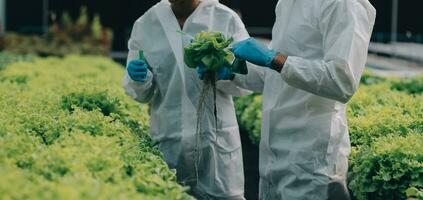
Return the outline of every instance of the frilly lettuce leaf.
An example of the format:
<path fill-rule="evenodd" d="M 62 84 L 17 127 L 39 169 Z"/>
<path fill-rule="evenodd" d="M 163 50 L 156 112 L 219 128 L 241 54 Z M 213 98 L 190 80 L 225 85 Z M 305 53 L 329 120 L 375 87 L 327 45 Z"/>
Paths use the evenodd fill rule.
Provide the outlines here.
<path fill-rule="evenodd" d="M 194 39 L 191 44 L 184 48 L 184 60 L 186 65 L 191 68 L 195 68 L 198 66 L 202 66 L 206 67 L 209 71 L 216 71 L 220 68 L 225 66 L 230 67 L 235 58 L 232 52 L 228 49 L 229 45 L 233 42 L 233 38 L 227 39 L 221 32 L 201 32 L 194 36 Z"/>

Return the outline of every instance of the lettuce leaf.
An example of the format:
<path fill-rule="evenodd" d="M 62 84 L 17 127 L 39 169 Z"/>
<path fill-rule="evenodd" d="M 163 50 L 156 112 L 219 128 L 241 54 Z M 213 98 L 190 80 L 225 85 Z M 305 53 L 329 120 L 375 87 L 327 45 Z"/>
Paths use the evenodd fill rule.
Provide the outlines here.
<path fill-rule="evenodd" d="M 202 66 L 206 67 L 210 71 L 216 71 L 220 68 L 225 66 L 230 67 L 235 58 L 232 52 L 228 49 L 229 45 L 233 42 L 232 38 L 228 39 L 220 32 L 201 32 L 194 36 L 194 39 L 191 44 L 184 48 L 184 60 L 186 65 L 191 68 L 195 68 L 198 66 Z"/>

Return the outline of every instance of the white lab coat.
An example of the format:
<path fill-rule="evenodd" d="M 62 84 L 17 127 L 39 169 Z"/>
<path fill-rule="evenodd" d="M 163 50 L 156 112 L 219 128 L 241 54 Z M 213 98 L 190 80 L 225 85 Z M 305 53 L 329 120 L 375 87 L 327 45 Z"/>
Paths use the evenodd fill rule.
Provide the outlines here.
<path fill-rule="evenodd" d="M 270 48 L 289 56 L 280 74 L 274 70 L 250 66 L 248 76 L 237 75 L 234 81 L 239 86 L 263 93 L 262 131 L 260 146 L 260 199 L 267 200 L 281 199 L 286 200 L 313 200 L 334 199 L 338 200 L 349 199 L 346 181 L 350 146 L 346 116 L 346 103 L 356 91 L 366 61 L 368 46 L 375 19 L 375 10 L 367 0 L 280 0 L 277 5 L 276 12 L 277 17 L 272 34 Z"/>
<path fill-rule="evenodd" d="M 194 150 L 196 142 L 196 107 L 203 82 L 199 79 L 195 69 L 190 69 L 184 64 L 183 55 L 183 49 L 186 39 L 175 31 L 181 30 L 168 1 L 163 0 L 150 9 L 135 22 L 129 42 L 129 50 L 128 61 L 138 59 L 138 50 L 144 51 L 145 58 L 150 68 L 147 75 L 147 81 L 144 83 L 134 82 L 126 73 L 123 83 L 126 93 L 138 101 L 144 103 L 150 102 L 151 120 L 150 133 L 153 139 L 159 143 L 159 147 L 169 167 L 177 170 L 177 177 L 180 182 L 190 186 L 193 194 L 200 199 L 243 199 L 244 189 L 244 179 L 241 146 L 239 132 L 232 97 L 250 94 L 247 90 L 239 88 L 229 81 L 220 81 L 216 84 L 218 88 L 217 99 L 218 125 L 216 134 L 212 91 L 210 91 L 206 101 L 205 112 L 202 123 L 202 158 L 199 165 L 199 181 L 197 185 L 196 180 L 195 160 L 196 154 Z M 182 31 L 194 35 L 202 31 L 218 31 L 229 37 L 233 37 L 236 42 L 249 37 L 243 24 L 236 13 L 221 4 L 216 0 L 203 0 L 194 12 L 186 21 Z"/>

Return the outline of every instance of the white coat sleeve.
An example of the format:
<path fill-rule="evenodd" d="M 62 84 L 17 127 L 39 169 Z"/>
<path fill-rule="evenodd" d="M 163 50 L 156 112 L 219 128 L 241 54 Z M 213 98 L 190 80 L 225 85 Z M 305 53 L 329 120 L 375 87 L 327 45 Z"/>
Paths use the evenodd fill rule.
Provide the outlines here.
<path fill-rule="evenodd" d="M 282 78 L 290 85 L 317 95 L 345 103 L 350 99 L 357 89 L 366 61 L 369 42 L 375 19 L 375 9 L 369 4 L 365 4 L 363 0 L 357 1 L 338 0 L 334 1 L 325 1 L 321 7 L 319 25 L 323 41 L 323 50 L 324 58 L 321 60 L 310 60 L 295 56 L 289 56 L 281 72 Z"/>
<path fill-rule="evenodd" d="M 239 17 L 234 11 L 233 13 L 233 18 L 232 18 L 230 23 L 227 37 L 232 37 L 234 40 L 234 42 L 238 42 L 249 38 L 249 35 L 243 23 Z M 242 96 L 246 96 L 252 94 L 252 92 L 245 88 L 242 88 L 236 85 L 233 81 L 227 80 L 223 80 L 221 81 L 217 81 L 217 88 L 221 91 L 230 95 L 239 97 Z"/>
<path fill-rule="evenodd" d="M 147 80 L 143 83 L 131 80 L 126 69 L 122 84 L 126 94 L 131 97 L 135 100 L 142 103 L 146 103 L 150 101 L 154 95 L 155 85 L 153 80 L 154 76 L 150 70 L 147 71 Z M 140 27 L 137 20 L 134 25 L 128 45 L 129 53 L 128 52 L 127 62 L 126 66 L 128 66 L 129 62 L 133 60 L 139 59 L 139 51 L 142 49 L 140 39 L 141 36 L 137 34 Z"/>
<path fill-rule="evenodd" d="M 245 89 L 253 91 L 253 92 L 262 93 L 264 89 L 265 75 L 266 72 L 264 68 L 247 62 L 247 64 L 248 74 L 244 75 L 238 74 L 236 74 L 234 79 L 232 82 L 238 86 L 238 87 L 245 88 Z"/>
<path fill-rule="evenodd" d="M 251 91 L 258 92 L 262 92 L 264 86 L 264 82 L 262 79 L 263 71 L 249 63 L 247 63 L 248 74 L 244 75 L 236 74 L 234 80 L 230 81 L 219 81 L 222 86 L 222 91 L 227 91 L 234 96 L 245 96 L 253 93 Z M 243 23 L 239 17 L 234 12 L 235 17 L 233 18 L 233 22 L 230 28 L 229 32 L 234 40 L 234 43 L 247 39 L 250 37 Z"/>

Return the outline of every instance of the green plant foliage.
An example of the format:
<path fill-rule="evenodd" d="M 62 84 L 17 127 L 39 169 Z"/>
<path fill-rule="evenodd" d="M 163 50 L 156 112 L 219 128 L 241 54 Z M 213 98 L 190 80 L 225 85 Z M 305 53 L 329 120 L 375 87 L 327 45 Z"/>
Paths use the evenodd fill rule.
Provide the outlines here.
<path fill-rule="evenodd" d="M 258 94 L 253 94 L 248 96 L 242 97 L 236 97 L 234 98 L 235 104 L 234 104 L 235 106 L 237 118 L 239 119 L 241 118 L 244 111 L 252 102 L 253 101 L 255 96 L 260 95 Z M 242 125 L 244 125 L 244 123 L 240 123 L 240 127 Z"/>
<path fill-rule="evenodd" d="M 358 152 L 351 157 L 351 162 L 352 170 L 350 173 L 350 181 L 349 185 L 355 197 L 360 200 L 372 199 L 376 200 L 380 199 L 387 200 L 398 200 L 407 198 L 406 190 L 409 196 L 419 195 L 416 193 L 412 193 L 410 187 L 415 187 L 417 191 L 423 189 L 423 135 L 410 133 L 406 137 L 398 136 L 390 136 L 379 139 L 369 146 L 364 146 L 358 150 Z"/>
<path fill-rule="evenodd" d="M 199 66 L 203 66 L 210 71 L 217 71 L 220 67 L 225 66 L 231 66 L 232 62 L 235 58 L 233 54 L 227 47 L 232 43 L 233 39 L 226 39 L 222 33 L 218 32 L 201 32 L 194 36 L 194 40 L 191 44 L 184 48 L 184 59 L 187 66 L 191 68 L 195 68 Z"/>
<path fill-rule="evenodd" d="M 25 55 L 29 54 L 43 56 L 54 56 L 63 57 L 69 54 L 108 55 L 110 51 L 113 39 L 113 33 L 111 29 L 102 26 L 100 20 L 100 16 L 96 15 L 91 19 L 89 18 L 87 8 L 82 6 L 80 15 L 76 21 L 74 22 L 68 13 L 65 12 L 61 17 L 60 23 L 55 20 L 51 24 L 46 34 L 41 36 L 33 35 L 24 35 L 10 32 L 5 34 L 0 37 L 0 50 L 11 52 L 15 54 Z"/>
<path fill-rule="evenodd" d="M 93 37 L 98 40 L 102 39 L 101 38 L 102 31 L 102 27 L 100 17 L 99 15 L 95 15 L 93 19 L 93 21 L 91 25 L 91 30 L 93 34 Z"/>
<path fill-rule="evenodd" d="M 184 60 L 186 65 L 190 68 L 204 67 L 207 71 L 202 79 L 203 79 L 203 85 L 198 99 L 196 117 L 197 118 L 196 125 L 196 147 L 194 151 L 196 152 L 194 164 L 197 164 L 201 154 L 201 145 L 199 145 L 199 141 L 203 138 L 201 128 L 202 130 L 202 117 L 204 114 L 205 104 L 210 88 L 212 91 L 213 96 L 214 120 L 215 126 L 217 127 L 218 120 L 217 113 L 217 106 L 216 102 L 217 96 L 217 90 L 216 83 L 217 79 L 216 72 L 223 67 L 231 67 L 233 60 L 234 62 L 235 57 L 232 52 L 227 47 L 232 43 L 233 39 L 228 39 L 220 32 L 201 32 L 194 36 L 193 41 L 188 46 L 184 47 Z M 178 31 L 180 34 L 187 35 L 184 32 Z"/>
<path fill-rule="evenodd" d="M 399 92 L 390 90 L 389 82 L 377 85 L 360 87 L 356 94 L 348 105 L 347 112 L 351 143 L 353 146 L 360 145 L 369 145 L 377 138 L 391 134 L 404 136 L 411 132 L 418 132 L 423 133 L 423 95 L 412 96 Z"/>
<path fill-rule="evenodd" d="M 402 79 L 394 81 L 393 82 L 391 88 L 398 91 L 404 91 L 410 94 L 422 94 L 423 90 L 423 77 L 418 77 L 416 78 Z"/>
<path fill-rule="evenodd" d="M 242 128 L 249 131 L 249 137 L 253 143 L 254 144 L 259 144 L 260 140 L 262 113 L 261 107 L 262 105 L 262 96 L 255 96 L 250 100 L 252 101 L 247 100 L 243 106 L 245 106 L 245 109 L 243 109 L 243 113 L 239 119 L 239 123 L 242 124 Z"/>
<path fill-rule="evenodd" d="M 239 97 L 235 99 L 235 103 L 236 113 L 239 125 L 242 130 L 247 133 L 252 143 L 258 145 L 260 141 L 261 130 L 262 110 L 262 96 L 258 94 L 254 94 L 249 96 L 243 97 Z"/>
<path fill-rule="evenodd" d="M 80 8 L 80 14 L 78 19 L 77 20 L 77 24 L 81 26 L 86 26 L 88 23 L 88 10 L 86 6 L 84 6 Z"/>
<path fill-rule="evenodd" d="M 83 91 L 78 93 L 74 92 L 69 93 L 62 96 L 62 107 L 67 110 L 73 112 L 75 107 L 79 107 L 86 110 L 90 111 L 95 110 L 100 110 L 104 115 L 108 116 L 112 113 L 117 114 L 117 115 L 122 114 L 121 107 L 121 101 L 117 98 L 110 98 L 107 93 L 107 91 Z"/>
<path fill-rule="evenodd" d="M 175 172 L 169 169 L 148 134 L 148 112 L 146 106 L 141 106 L 125 95 L 120 86 L 123 69 L 112 61 L 106 58 L 90 56 L 83 57 L 69 56 L 62 59 L 57 58 L 35 59 L 31 62 L 19 62 L 9 65 L 0 72 L 0 78 L 7 80 L 11 77 L 28 77 L 23 85 L 13 81 L 0 81 L 0 148 L 0 199 L 87 199 L 193 199 L 185 193 L 187 189 L 176 183 Z"/>
<path fill-rule="evenodd" d="M 418 189 L 415 187 L 411 187 L 406 190 L 406 194 L 408 198 L 417 198 L 421 200 L 422 198 L 423 200 L 423 189 Z"/>

